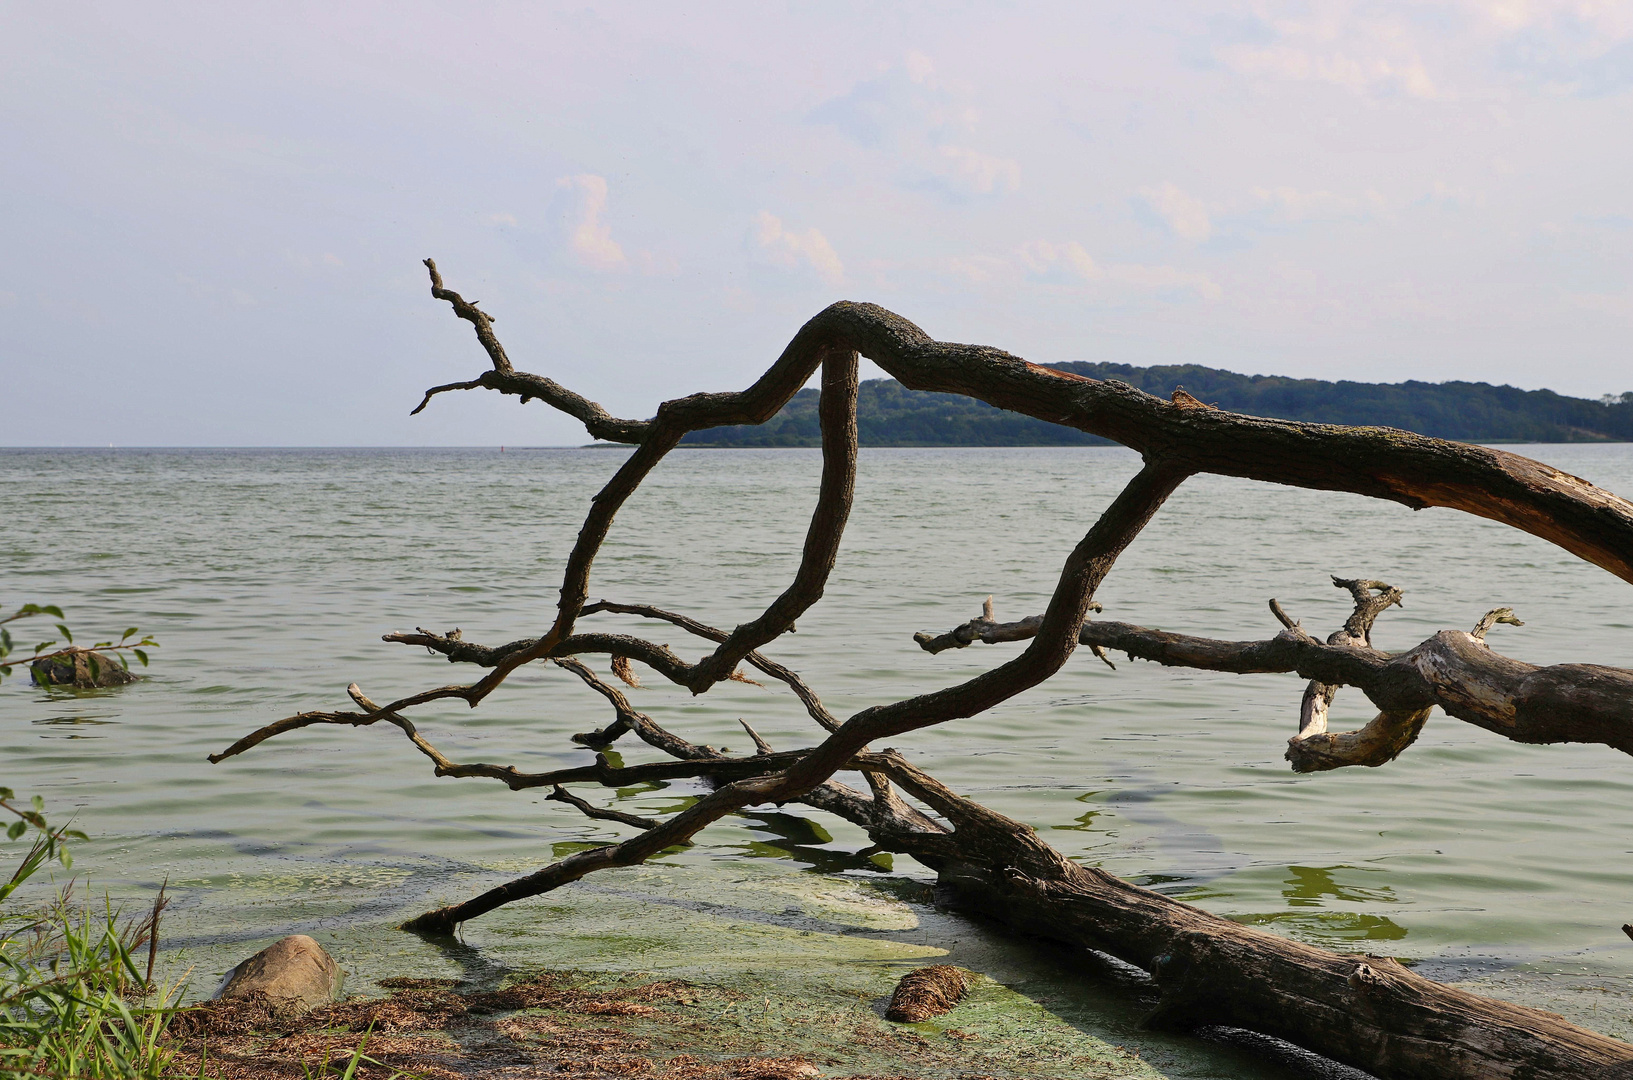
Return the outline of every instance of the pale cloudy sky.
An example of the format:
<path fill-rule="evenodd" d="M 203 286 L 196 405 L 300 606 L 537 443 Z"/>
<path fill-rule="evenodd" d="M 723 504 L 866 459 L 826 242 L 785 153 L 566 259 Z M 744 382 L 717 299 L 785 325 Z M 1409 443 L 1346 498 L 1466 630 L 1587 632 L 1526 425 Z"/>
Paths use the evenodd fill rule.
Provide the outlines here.
<path fill-rule="evenodd" d="M 574 444 L 584 432 L 543 407 L 484 392 L 444 396 L 412 421 L 406 415 L 427 385 L 477 376 L 485 361 L 467 327 L 429 297 L 420 258 L 435 256 L 450 286 L 484 302 L 518 367 L 550 375 L 625 415 L 646 417 L 662 398 L 751 382 L 805 319 L 836 298 L 878 301 L 944 339 L 994 344 L 1036 361 L 1194 362 L 1248 372 L 1381 381 L 1478 379 L 1589 396 L 1633 389 L 1633 0 L 1381 0 L 1375 3 L 412 3 L 0 3 L 0 445 Z"/>

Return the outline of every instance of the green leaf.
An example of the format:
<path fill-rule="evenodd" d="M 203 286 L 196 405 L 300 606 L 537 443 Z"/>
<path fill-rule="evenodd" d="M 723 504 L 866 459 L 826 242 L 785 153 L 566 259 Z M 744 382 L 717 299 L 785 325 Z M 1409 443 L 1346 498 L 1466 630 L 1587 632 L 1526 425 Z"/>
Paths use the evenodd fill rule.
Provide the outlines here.
<path fill-rule="evenodd" d="M 141 649 L 134 649 L 133 652 L 143 667 L 149 666 L 149 659 L 145 651 Z"/>
<path fill-rule="evenodd" d="M 86 833 L 76 829 L 64 829 L 61 835 L 66 838 L 84 841 L 89 839 Z"/>
<path fill-rule="evenodd" d="M 121 638 L 121 642 L 138 633 L 138 628 L 133 626 L 126 629 Z"/>
<path fill-rule="evenodd" d="M 65 624 L 60 623 L 56 624 L 59 631 L 69 644 L 72 644 L 73 640 L 71 633 Z"/>
<path fill-rule="evenodd" d="M 59 847 L 58 857 L 61 864 L 65 870 L 71 870 L 73 863 L 73 856 L 66 846 Z"/>
<path fill-rule="evenodd" d="M 53 605 L 46 605 L 38 609 L 39 612 L 53 615 L 60 619 L 65 617 L 60 607 Z"/>
<path fill-rule="evenodd" d="M 95 654 L 87 654 L 87 662 L 91 679 L 94 683 L 100 676 L 100 665 Z"/>
<path fill-rule="evenodd" d="M 11 800 L 16 798 L 14 791 L 8 787 L 0 787 L 0 800 Z"/>
<path fill-rule="evenodd" d="M 41 643 L 35 646 L 34 651 L 35 653 L 39 653 L 56 644 L 56 640 L 49 640 Z"/>
<path fill-rule="evenodd" d="M 26 828 L 26 822 L 19 820 L 14 822 L 8 827 L 6 835 L 8 840 L 14 840 L 21 836 Z"/>
<path fill-rule="evenodd" d="M 31 800 L 31 804 L 36 813 L 43 812 L 44 802 L 43 797 L 39 795 L 35 795 Z"/>

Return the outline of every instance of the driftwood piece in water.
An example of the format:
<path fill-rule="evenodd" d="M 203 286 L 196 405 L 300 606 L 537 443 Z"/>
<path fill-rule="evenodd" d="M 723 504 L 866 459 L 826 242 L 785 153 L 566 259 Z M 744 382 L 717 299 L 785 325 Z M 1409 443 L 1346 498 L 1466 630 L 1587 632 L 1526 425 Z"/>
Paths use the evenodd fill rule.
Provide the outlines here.
<path fill-rule="evenodd" d="M 1237 1026 L 1275 1036 L 1388 1080 L 1606 1080 L 1633 1077 L 1633 1045 L 1581 1028 L 1552 1013 L 1489 999 L 1420 977 L 1391 959 L 1341 954 L 1249 928 L 1070 860 L 1042 842 L 1030 827 L 960 797 L 892 752 L 872 756 L 898 784 L 955 823 L 955 831 L 918 846 L 913 836 L 888 838 L 888 847 L 918 849 L 959 903 L 1024 932 L 1112 954 L 1151 973 L 1160 998 L 1148 1024 L 1183 1029 L 1212 1024 Z"/>
<path fill-rule="evenodd" d="M 1498 654 L 1484 638 L 1494 624 L 1523 625 L 1508 608 L 1492 609 L 1470 631 L 1442 630 L 1406 652 L 1392 654 L 1371 647 L 1372 620 L 1386 607 L 1400 602 L 1401 591 L 1377 582 L 1333 578 L 1336 585 L 1357 590 L 1357 607 L 1344 627 L 1321 642 L 1291 620 L 1274 600 L 1270 605 L 1287 628 L 1274 638 L 1255 641 L 1228 641 L 1180 634 L 1114 621 L 1085 621 L 1078 636 L 1081 643 L 1170 666 L 1239 674 L 1293 671 L 1311 680 L 1300 703 L 1299 732 L 1289 742 L 1286 757 L 1298 773 L 1358 765 L 1378 766 L 1394 759 L 1414 741 L 1434 706 L 1451 716 L 1517 742 L 1539 744 L 1569 742 L 1600 743 L 1633 755 L 1633 670 L 1588 664 L 1533 665 Z M 1004 624 L 979 617 L 940 635 L 914 634 L 921 648 L 934 653 L 971 644 L 1027 640 L 1037 633 L 1038 616 Z M 1358 687 L 1380 710 L 1378 717 L 1357 732 L 1331 733 L 1326 730 L 1330 706 L 1340 686 Z"/>
<path fill-rule="evenodd" d="M 953 965 L 933 965 L 911 971 L 900 980 L 893 992 L 886 1013 L 886 1018 L 897 1022 L 918 1023 L 949 1012 L 962 1000 L 968 989 L 968 981 L 963 971 Z"/>
<path fill-rule="evenodd" d="M 945 864 L 939 874 L 965 904 L 1026 932 L 1104 951 L 1144 966 L 1154 977 L 1162 999 L 1149 1024 L 1184 1029 L 1210 1024 L 1238 1026 L 1273 1035 L 1388 1080 L 1603 1080 L 1633 1078 L 1633 1046 L 1573 1024 L 1554 1014 L 1474 995 L 1421 977 L 1389 958 L 1338 954 L 1257 931 L 1122 882 L 1099 871 L 1068 863 L 1055 877 L 1035 878 L 1014 869 L 974 864 Z"/>

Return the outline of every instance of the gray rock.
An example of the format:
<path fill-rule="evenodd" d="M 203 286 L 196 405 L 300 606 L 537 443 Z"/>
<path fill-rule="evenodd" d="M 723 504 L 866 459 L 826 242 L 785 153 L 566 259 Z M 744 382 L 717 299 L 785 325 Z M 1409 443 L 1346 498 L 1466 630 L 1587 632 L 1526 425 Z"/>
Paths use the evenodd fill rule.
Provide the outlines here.
<path fill-rule="evenodd" d="M 137 676 L 131 673 L 114 656 L 89 650 L 78 650 L 72 654 L 32 663 L 30 669 L 35 685 L 70 685 L 81 688 L 117 686 L 137 681 Z M 92 670 L 91 658 L 95 659 L 95 674 Z"/>
<path fill-rule="evenodd" d="M 305 935 L 293 935 L 284 938 L 242 962 L 224 976 L 223 986 L 214 997 L 220 999 L 241 997 L 257 991 L 276 1001 L 299 1002 L 303 1008 L 309 1009 L 337 1000 L 343 975 L 335 962 L 315 940 Z"/>

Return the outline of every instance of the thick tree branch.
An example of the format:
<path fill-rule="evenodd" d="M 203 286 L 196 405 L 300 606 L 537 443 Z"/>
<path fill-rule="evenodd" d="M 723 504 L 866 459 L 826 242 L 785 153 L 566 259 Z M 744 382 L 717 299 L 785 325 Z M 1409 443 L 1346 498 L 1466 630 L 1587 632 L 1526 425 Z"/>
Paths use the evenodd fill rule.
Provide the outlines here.
<path fill-rule="evenodd" d="M 825 309 L 802 327 L 776 364 L 752 387 L 740 393 L 702 394 L 665 403 L 673 418 L 688 429 L 764 422 L 786 403 L 829 350 L 858 351 L 911 389 L 961 394 L 1002 408 L 1110 438 L 1145 454 L 1159 454 L 1190 472 L 1211 472 L 1322 490 L 1348 491 L 1415 507 L 1447 506 L 1511 525 L 1557 544 L 1627 580 L 1633 580 L 1633 504 L 1557 469 L 1504 451 L 1440 440 L 1388 428 L 1355 428 L 1258 418 L 1162 400 L 1122 383 L 1090 379 L 1035 365 L 995 348 L 938 342 L 908 321 L 876 305 L 842 302 Z M 582 420 L 583 408 L 569 401 L 561 408 Z M 634 426 L 625 441 L 638 441 Z"/>
<path fill-rule="evenodd" d="M 1633 504 L 1558 470 L 1511 454 L 1383 429 L 1347 428 L 1253 418 L 1159 399 L 1117 382 L 1101 382 L 1039 367 L 996 349 L 935 342 L 911 323 L 875 305 L 839 303 L 810 319 L 763 377 L 741 393 L 699 394 L 666 402 L 638 435 L 639 447 L 598 495 L 568 561 L 555 625 L 531 646 L 507 656 L 476 684 L 438 687 L 391 703 L 392 711 L 457 696 L 473 707 L 521 665 L 544 656 L 569 634 L 586 599 L 589 569 L 618 509 L 655 465 L 690 430 L 768 420 L 828 360 L 854 365 L 855 352 L 867 356 L 911 388 L 964 394 L 1004 408 L 1113 438 L 1180 473 L 1211 472 L 1327 490 L 1343 490 L 1420 507 L 1441 504 L 1504 522 L 1549 540 L 1633 581 Z M 701 664 L 688 683 L 696 693 L 735 670 L 733 655 L 758 647 L 818 595 L 827 575 L 820 549 L 830 541 L 812 532 L 796 585 Z M 434 291 L 474 325 L 498 375 L 509 365 L 502 349 L 490 348 L 491 319 L 442 286 L 432 263 Z M 597 416 L 583 399 L 564 391 L 549 399 L 580 419 Z M 825 428 L 825 487 L 844 451 L 829 446 Z M 845 508 L 835 500 L 819 500 L 817 515 L 832 514 L 842 526 Z M 823 410 L 826 426 L 836 422 L 831 404 Z M 854 428 L 854 400 L 844 410 Z"/>
<path fill-rule="evenodd" d="M 726 678 L 749 653 L 791 629 L 799 617 L 820 599 L 833 568 L 853 499 L 857 450 L 856 399 L 858 388 L 858 359 L 854 350 L 833 348 L 824 355 L 819 418 L 822 435 L 823 466 L 816 508 L 808 528 L 801 561 L 793 582 L 757 619 L 736 627 L 712 655 L 699 662 L 687 683 L 695 694 Z"/>
<path fill-rule="evenodd" d="M 1389 428 L 1353 428 L 1251 417 L 1163 400 L 1116 381 L 1099 381 L 1036 365 L 992 347 L 936 342 L 915 325 L 877 305 L 838 302 L 803 326 L 766 375 L 742 393 L 700 394 L 666 403 L 659 411 L 688 429 L 763 422 L 775 414 L 831 350 L 860 352 L 911 389 L 961 394 L 999 407 L 1113 439 L 1144 454 L 1157 454 L 1192 472 L 1211 472 L 1322 490 L 1346 491 L 1420 507 L 1447 506 L 1502 522 L 1546 539 L 1633 582 L 1633 504 L 1550 466 L 1503 451 L 1435 439 Z M 544 379 L 536 395 L 586 423 L 602 421 L 600 408 Z M 650 437 L 657 423 L 620 422 L 617 441 L 640 442 Z M 455 306 L 456 314 L 473 322 L 481 340 L 487 315 Z M 433 275 L 434 296 L 452 301 L 454 296 Z M 499 372 L 503 354 L 482 341 Z"/>
<path fill-rule="evenodd" d="M 1355 686 L 1381 710 L 1381 715 L 1359 732 L 1328 736 L 1323 728 L 1296 736 L 1288 755 L 1297 771 L 1314 771 L 1350 764 L 1378 765 L 1392 759 L 1416 737 L 1430 708 L 1438 706 L 1449 715 L 1518 742 L 1541 744 L 1567 742 L 1601 743 L 1633 754 L 1633 671 L 1596 665 L 1566 664 L 1538 667 L 1502 656 L 1487 646 L 1482 635 L 1493 623 L 1517 621 L 1509 609 L 1495 609 L 1471 633 L 1443 630 L 1413 649 L 1393 655 L 1374 649 L 1341 629 L 1324 645 L 1296 625 L 1269 640 L 1227 641 L 1184 635 L 1112 621 L 1085 622 L 1079 640 L 1169 666 L 1239 674 L 1295 672 L 1321 687 Z M 995 626 L 992 641 L 1016 640 L 1035 630 L 1036 618 Z M 1399 600 L 1399 592 L 1386 586 L 1367 601 L 1370 617 Z M 1365 612 L 1360 623 L 1354 613 L 1345 625 L 1371 631 Z M 971 640 L 988 641 L 986 633 L 976 633 Z M 939 640 L 919 633 L 920 642 Z"/>

